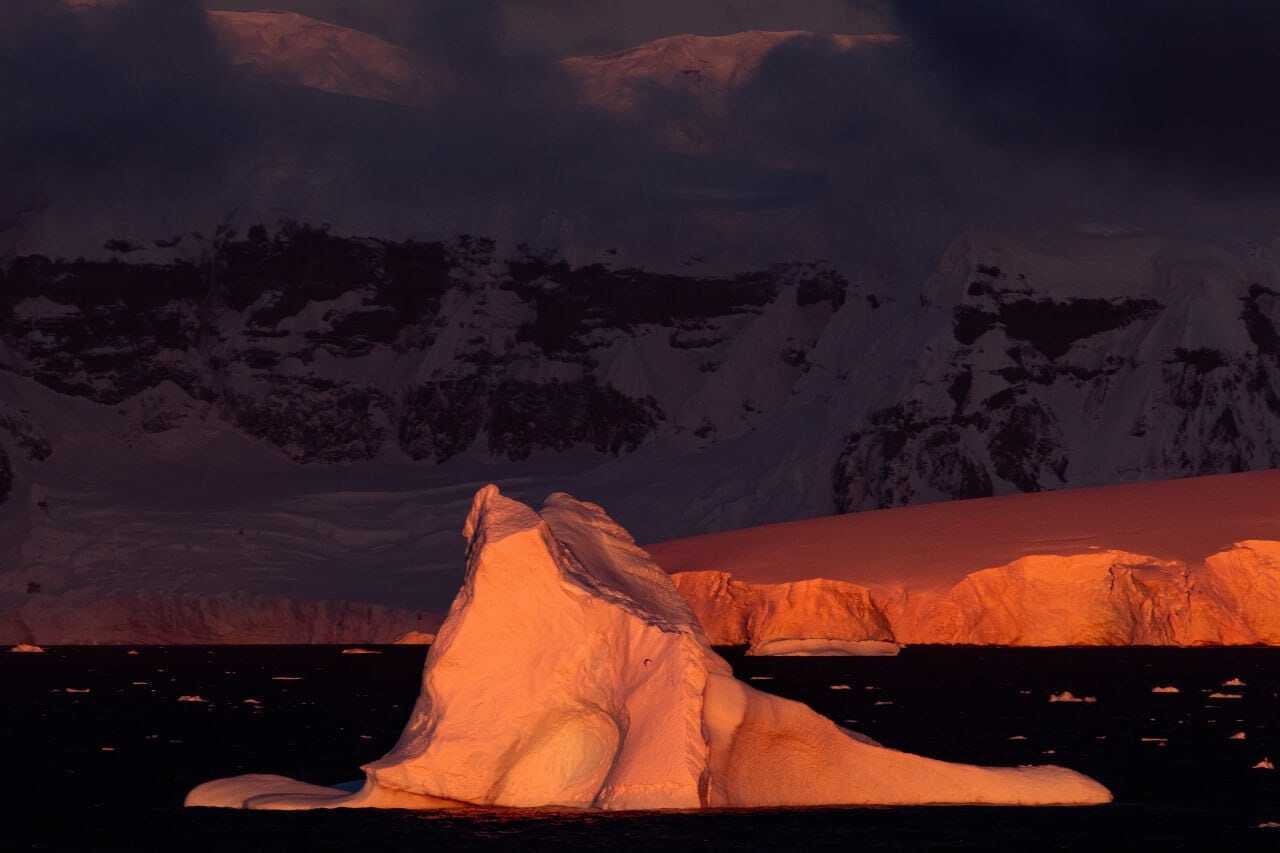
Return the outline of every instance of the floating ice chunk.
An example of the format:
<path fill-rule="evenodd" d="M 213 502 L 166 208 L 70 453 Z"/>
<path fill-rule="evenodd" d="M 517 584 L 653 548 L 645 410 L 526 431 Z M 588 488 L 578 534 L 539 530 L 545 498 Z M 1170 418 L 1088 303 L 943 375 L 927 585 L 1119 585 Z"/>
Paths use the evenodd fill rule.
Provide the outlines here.
<path fill-rule="evenodd" d="M 1026 741 L 1028 737 L 1020 735 L 1011 736 L 1007 739 L 1010 741 Z"/>
<path fill-rule="evenodd" d="M 355 647 L 357 648 L 347 648 L 342 650 L 341 654 L 346 655 L 376 655 L 381 654 L 381 651 Z"/>
<path fill-rule="evenodd" d="M 130 649 L 126 654 L 129 656 L 137 656 L 141 653 L 135 649 Z"/>
<path fill-rule="evenodd" d="M 274 676 L 270 679 L 273 681 L 290 682 L 303 680 L 302 676 Z"/>
<path fill-rule="evenodd" d="M 116 751 L 115 747 L 111 746 L 103 746 L 99 748 L 101 752 L 108 752 L 108 753 Z"/>
<path fill-rule="evenodd" d="M 73 688 L 69 687 L 65 688 L 65 692 L 69 694 L 86 694 L 91 692 L 91 688 Z"/>
<path fill-rule="evenodd" d="M 261 706 L 262 702 L 258 699 L 254 698 L 247 698 L 242 700 L 242 704 L 254 706 Z"/>
<path fill-rule="evenodd" d="M 13 646 L 8 650 L 12 653 L 44 653 L 45 649 L 37 645 L 23 642 Z"/>
<path fill-rule="evenodd" d="M 1096 697 L 1090 696 L 1077 697 L 1070 691 L 1063 691 L 1063 692 L 1050 694 L 1048 702 L 1053 703 L 1096 703 Z"/>
<path fill-rule="evenodd" d="M 1243 731 L 1238 731 L 1228 737 L 1229 740 L 1241 741 L 1247 739 L 1247 734 Z"/>
<path fill-rule="evenodd" d="M 149 682 L 143 681 L 132 681 L 130 686 L 147 686 Z"/>
<path fill-rule="evenodd" d="M 464 532 L 470 542 L 465 580 L 427 657 L 419 700 L 397 745 L 383 758 L 365 766 L 365 784 L 357 791 L 317 787 L 275 776 L 243 776 L 206 783 L 188 793 L 187 805 L 279 809 L 382 807 L 429 809 L 469 804 L 511 807 L 590 807 L 604 810 L 862 804 L 1096 804 L 1112 799 L 1103 785 L 1061 767 L 986 768 L 938 761 L 886 748 L 794 702 L 756 690 L 733 677 L 732 668 L 711 647 L 700 625 L 666 573 L 601 508 L 558 493 L 549 498 L 540 515 L 487 486 L 476 495 Z"/>
<path fill-rule="evenodd" d="M 1181 691 L 1175 686 L 1156 686 L 1151 689 L 1151 693 L 1156 694 L 1177 694 Z"/>
<path fill-rule="evenodd" d="M 436 634 L 414 630 L 404 633 L 395 640 L 395 644 L 402 645 L 429 645 L 435 642 Z"/>
<path fill-rule="evenodd" d="M 1280 829 L 1280 821 L 1265 821 L 1257 824 L 1257 828 L 1262 829 Z"/>
<path fill-rule="evenodd" d="M 197 694 L 185 694 L 178 697 L 177 701 L 184 703 L 206 703 L 207 701 L 205 698 Z"/>
<path fill-rule="evenodd" d="M 1275 766 L 1269 758 L 1265 757 L 1253 766 L 1252 769 L 1269 770 L 1274 770 Z"/>
<path fill-rule="evenodd" d="M 831 657 L 849 656 L 862 657 L 897 656 L 901 650 L 901 645 L 892 642 L 873 640 L 848 640 L 821 638 L 792 638 L 788 639 L 770 639 L 751 646 L 746 654 L 752 656 L 798 656 Z"/>
<path fill-rule="evenodd" d="M 1223 682 L 1221 686 L 1226 687 L 1243 687 L 1247 686 L 1246 683 L 1237 677 L 1232 678 Z"/>
<path fill-rule="evenodd" d="M 847 684 L 834 684 L 829 686 L 829 689 L 835 691 L 847 691 L 853 689 Z"/>
<path fill-rule="evenodd" d="M 774 676 L 757 675 L 755 676 L 750 676 L 749 681 L 769 681 L 774 680 Z"/>
<path fill-rule="evenodd" d="M 1217 700 L 1238 700 L 1243 698 L 1243 694 L 1235 693 L 1216 692 L 1209 693 L 1207 698 Z"/>
<path fill-rule="evenodd" d="M 1154 743 L 1162 745 L 1168 742 L 1168 738 L 1155 736 L 1147 736 L 1145 737 L 1140 737 L 1140 742 L 1147 743 Z"/>
<path fill-rule="evenodd" d="M 895 703 L 891 700 L 879 700 L 873 703 L 876 706 L 883 706 L 892 705 Z"/>

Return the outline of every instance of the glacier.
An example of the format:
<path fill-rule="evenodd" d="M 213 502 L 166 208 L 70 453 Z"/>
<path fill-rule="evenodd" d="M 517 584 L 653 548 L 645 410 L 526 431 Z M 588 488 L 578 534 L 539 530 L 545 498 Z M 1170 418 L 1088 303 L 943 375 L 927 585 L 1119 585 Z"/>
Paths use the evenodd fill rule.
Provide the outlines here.
<path fill-rule="evenodd" d="M 669 577 L 602 508 L 558 492 L 547 499 L 540 514 L 489 485 L 477 492 L 464 530 L 468 543 L 466 578 L 426 659 L 418 702 L 396 747 L 366 768 L 360 789 L 326 788 L 271 775 L 248 775 L 201 784 L 186 796 L 187 806 L 283 809 L 374 807 L 430 809 L 464 806 L 593 808 L 604 810 L 857 804 L 1097 804 L 1111 801 L 1106 787 L 1061 766 L 990 768 L 942 762 L 897 751 L 835 724 L 801 704 L 757 691 L 735 679 Z"/>
<path fill-rule="evenodd" d="M 982 500 L 809 520 L 660 543 L 649 547 L 698 615 L 714 643 L 746 645 L 756 654 L 777 648 L 867 643 L 1052 646 L 1075 645 L 1225 645 L 1280 644 L 1280 472 L 1269 471 Z"/>

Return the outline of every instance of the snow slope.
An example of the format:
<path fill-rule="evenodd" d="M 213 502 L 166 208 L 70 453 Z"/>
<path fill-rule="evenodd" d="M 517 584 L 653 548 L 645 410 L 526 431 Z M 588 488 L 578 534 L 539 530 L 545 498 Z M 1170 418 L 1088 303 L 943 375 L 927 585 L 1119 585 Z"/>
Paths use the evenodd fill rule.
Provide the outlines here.
<path fill-rule="evenodd" d="M 836 725 L 800 704 L 754 690 L 734 679 L 727 663 L 712 651 L 697 621 L 669 579 L 601 508 L 558 493 L 549 497 L 540 515 L 489 486 L 478 491 L 464 531 L 470 541 L 467 576 L 426 662 L 420 699 L 398 744 L 387 756 L 367 766 L 365 785 L 354 795 L 270 776 L 239 777 L 200 785 L 187 796 L 186 805 L 276 809 L 367 807 L 435 808 L 464 805 L 629 809 L 919 803 L 1087 804 L 1109 802 L 1107 789 L 1080 774 L 1058 767 L 988 768 L 944 763 L 892 750 Z"/>
<path fill-rule="evenodd" d="M 697 98 L 700 106 L 714 110 L 726 95 L 749 82 L 770 54 L 779 48 L 798 41 L 811 41 L 837 51 L 848 51 L 862 47 L 894 44 L 898 37 L 891 34 L 852 35 L 814 33 L 803 31 L 745 31 L 728 35 L 708 36 L 684 34 L 661 38 L 613 54 L 572 57 L 562 61 L 562 65 L 579 86 L 586 101 L 615 113 L 625 114 L 635 109 L 646 96 L 661 92 L 666 95 L 685 94 Z"/>
<path fill-rule="evenodd" d="M 427 78 L 415 65 L 415 60 L 407 50 L 371 35 L 291 12 L 273 11 L 209 11 L 209 20 L 231 63 L 259 74 L 286 80 L 294 84 L 331 93 L 375 100 L 412 104 L 421 100 Z M 438 86 L 444 81 L 437 79 L 432 81 Z"/>
<path fill-rule="evenodd" d="M 364 642 L 432 628 L 462 579 L 448 530 L 471 489 L 493 480 L 525 497 L 563 488 L 601 500 L 645 542 L 850 511 L 1017 493 L 993 521 L 969 503 L 812 523 L 814 531 L 885 523 L 884 536 L 859 538 L 860 586 L 939 570 L 948 581 L 1097 536 L 1099 548 L 1194 564 L 1242 539 L 1280 540 L 1273 528 L 1251 524 L 1250 491 L 1214 487 L 1201 498 L 1220 512 L 1162 524 L 1163 486 L 1132 485 L 1131 498 L 1100 513 L 1087 502 L 1060 510 L 1049 490 L 1275 467 L 1280 461 L 1280 279 L 1271 248 L 1224 243 L 1196 248 L 1154 235 L 1042 237 L 1033 242 L 973 234 L 960 239 L 916 293 L 895 291 L 810 263 L 729 275 L 666 274 L 527 253 L 506 256 L 484 239 L 399 244 L 295 228 L 219 242 L 215 276 L 189 258 L 191 237 L 166 256 L 106 263 L 15 259 L 0 274 L 0 642 L 193 641 L 331 636 L 282 602 L 351 602 L 351 624 L 386 624 L 369 637 L 345 632 L 336 642 Z M 729 570 L 738 581 L 851 580 L 824 569 L 833 553 L 801 538 L 768 562 L 767 531 L 740 533 L 677 570 Z M 1200 537 L 1191 558 L 1165 546 L 1169 538 Z M 1215 579 L 1221 600 L 1251 596 Z M 1037 517 L 1049 512 L 1057 532 L 1043 533 Z M 935 529 L 945 550 L 917 532 Z"/>
<path fill-rule="evenodd" d="M 1280 471 L 1268 471 L 940 504 L 810 520 L 679 540 L 650 546 L 655 558 L 669 570 L 716 642 L 749 644 L 758 649 L 781 640 L 816 640 L 1027 645 L 1169 645 L 1278 643 L 1280 631 Z"/>

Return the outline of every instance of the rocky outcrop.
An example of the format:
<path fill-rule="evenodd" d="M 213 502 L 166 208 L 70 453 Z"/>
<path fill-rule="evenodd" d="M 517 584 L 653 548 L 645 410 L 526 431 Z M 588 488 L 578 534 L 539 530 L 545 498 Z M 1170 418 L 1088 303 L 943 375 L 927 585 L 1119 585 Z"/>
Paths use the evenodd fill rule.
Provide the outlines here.
<path fill-rule="evenodd" d="M 887 405 L 869 407 L 847 435 L 833 470 L 833 496 L 840 511 L 889 507 L 936 499 L 968 498 L 1142 479 L 1271 468 L 1280 464 L 1280 363 L 1277 359 L 1275 267 L 1271 250 L 1248 254 L 1231 247 L 1187 247 L 1142 235 L 1111 239 L 1057 234 L 1046 246 L 1022 245 L 992 235 L 958 240 L 921 297 L 939 325 L 909 389 Z"/>
<path fill-rule="evenodd" d="M 186 805 L 270 809 L 379 807 L 431 809 L 474 805 L 533 808 L 551 806 L 610 810 L 911 803 L 1090 804 L 1111 801 L 1106 788 L 1076 772 L 1056 767 L 986 768 L 942 762 L 892 750 L 830 721 L 798 703 L 757 691 L 734 678 L 731 669 L 715 652 L 669 578 L 600 507 L 555 493 L 539 514 L 488 486 L 478 493 L 464 530 L 469 540 L 467 577 L 427 658 L 419 701 L 399 742 L 389 754 L 365 767 L 365 782 L 355 794 L 261 774 L 207 782 L 187 794 Z"/>
<path fill-rule="evenodd" d="M 231 426 L 265 441 L 300 463 L 367 461 L 392 448 L 415 460 L 440 463 L 474 449 L 498 459 L 521 460 L 541 451 L 563 452 L 582 446 L 610 456 L 634 451 L 660 432 L 691 432 L 690 416 L 672 411 L 685 397 L 656 376 L 627 377 L 622 362 L 660 357 L 696 386 L 723 372 L 740 332 L 761 315 L 797 314 L 789 334 L 777 334 L 771 369 L 782 393 L 802 375 L 811 341 L 804 330 L 841 308 L 849 284 L 826 268 L 800 266 L 735 277 L 697 279 L 595 265 L 578 269 L 555 257 L 529 253 L 501 260 L 490 241 L 464 237 L 448 243 L 399 243 L 341 238 L 320 229 L 286 223 L 273 235 L 258 227 L 241 240 L 226 232 L 214 246 L 190 235 L 181 239 L 207 255 L 199 264 L 185 259 L 142 263 L 17 259 L 0 272 L 4 351 L 0 368 L 64 393 L 113 407 L 169 384 L 214 407 Z M 721 435 L 741 432 L 742 399 L 734 399 L 731 419 L 701 411 L 693 425 L 708 423 Z M 159 433 L 179 426 L 183 412 L 156 410 L 141 428 Z M 25 447 L 35 440 L 0 421 Z"/>

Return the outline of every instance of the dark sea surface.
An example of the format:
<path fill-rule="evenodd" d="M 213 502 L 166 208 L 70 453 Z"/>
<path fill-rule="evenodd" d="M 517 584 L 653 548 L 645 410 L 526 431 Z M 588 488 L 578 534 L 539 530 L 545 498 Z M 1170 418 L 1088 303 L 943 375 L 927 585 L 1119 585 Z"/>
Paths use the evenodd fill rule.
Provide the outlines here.
<path fill-rule="evenodd" d="M 180 808 L 184 793 L 203 780 L 246 772 L 278 773 L 325 785 L 360 778 L 359 764 L 383 755 L 396 741 L 417 694 L 424 647 L 377 647 L 378 655 L 342 655 L 340 647 L 219 647 L 182 647 L 62 647 L 43 654 L 1 654 L 0 756 L 4 759 L 0 851 L 19 850 L 417 850 L 562 849 L 747 850 L 1279 850 L 1280 808 L 1280 770 L 1252 769 L 1264 757 L 1280 765 L 1280 649 L 1088 649 L 908 648 L 897 658 L 751 658 L 726 650 L 737 673 L 757 688 L 805 702 L 834 720 L 895 747 L 953 761 L 999 764 L 1057 763 L 1092 775 L 1114 790 L 1115 805 L 1089 808 L 843 808 L 610 814 L 485 810 L 446 814 L 358 810 L 281 813 Z M 1094 702 L 1049 702 L 1050 695 L 1064 690 Z M 1176 686 L 1179 693 L 1151 693 L 1155 686 Z M 1209 698 L 1214 691 L 1242 698 Z M 1245 686 L 1221 687 L 1233 678 Z"/>

